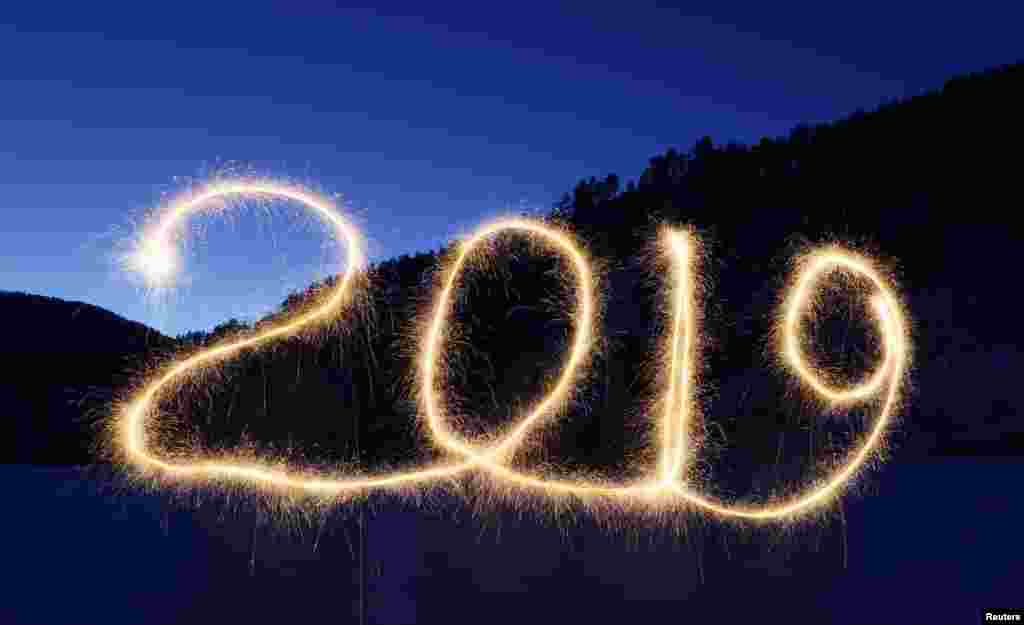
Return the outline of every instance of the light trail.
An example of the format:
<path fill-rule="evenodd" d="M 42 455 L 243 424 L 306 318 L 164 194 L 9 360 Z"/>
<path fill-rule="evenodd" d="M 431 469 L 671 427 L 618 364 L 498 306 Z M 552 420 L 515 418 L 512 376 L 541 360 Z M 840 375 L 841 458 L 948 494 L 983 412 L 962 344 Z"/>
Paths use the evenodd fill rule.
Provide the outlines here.
<path fill-rule="evenodd" d="M 360 235 L 325 198 L 283 185 L 243 182 L 214 186 L 172 204 L 142 246 L 136 267 L 162 282 L 178 267 L 170 237 L 176 224 L 214 199 L 232 195 L 267 195 L 295 200 L 328 222 L 347 246 L 346 268 L 321 305 L 259 333 L 205 350 L 171 365 L 146 383 L 115 416 L 114 441 L 128 465 L 184 480 L 228 479 L 267 489 L 295 490 L 331 498 L 376 489 L 400 490 L 450 480 L 472 470 L 490 475 L 498 484 L 527 489 L 551 496 L 599 497 L 664 508 L 685 507 L 724 518 L 756 520 L 786 520 L 806 514 L 835 499 L 880 446 L 899 399 L 899 388 L 909 360 L 906 324 L 899 301 L 879 270 L 864 258 L 834 246 L 804 255 L 793 279 L 779 321 L 777 346 L 787 367 L 817 398 L 841 406 L 885 397 L 869 433 L 829 477 L 782 501 L 757 505 L 734 505 L 706 497 L 690 486 L 683 474 L 694 452 L 689 434 L 699 424 L 693 384 L 695 364 L 699 361 L 697 315 L 694 295 L 699 243 L 695 236 L 683 230 L 665 229 L 663 251 L 671 261 L 670 322 L 664 365 L 669 373 L 661 404 L 659 461 L 654 475 L 632 484 L 610 484 L 527 475 L 507 465 L 513 454 L 525 444 L 528 434 L 564 409 L 597 341 L 598 294 L 595 277 L 583 248 L 565 231 L 532 219 L 509 219 L 487 224 L 458 246 L 442 274 L 431 315 L 421 334 L 417 379 L 419 403 L 431 440 L 454 458 L 432 467 L 374 476 L 318 475 L 231 456 L 170 460 L 149 450 L 149 430 L 158 428 L 154 414 L 157 400 L 190 372 L 221 362 L 244 349 L 294 334 L 306 325 L 335 316 L 354 299 L 355 275 L 363 266 Z M 438 378 L 444 363 L 443 346 L 456 297 L 458 279 L 480 247 L 501 233 L 516 233 L 565 256 L 576 288 L 572 341 L 560 374 L 548 392 L 502 436 L 486 445 L 463 440 L 445 424 L 446 390 Z M 799 339 L 799 319 L 812 310 L 814 285 L 835 269 L 866 277 L 876 291 L 871 298 L 884 348 L 883 362 L 867 382 L 842 391 L 821 381 L 822 376 L 804 361 Z"/>
<path fill-rule="evenodd" d="M 695 243 L 686 233 L 668 231 L 663 235 L 667 242 L 666 248 L 673 260 L 672 266 L 676 275 L 673 289 L 671 318 L 673 325 L 669 338 L 668 386 L 664 401 L 665 409 L 662 425 L 663 440 L 661 449 L 660 484 L 667 487 L 673 484 L 682 471 L 686 455 L 688 429 L 692 427 L 691 419 L 693 409 L 691 395 L 688 391 L 692 381 L 692 371 L 696 340 L 696 328 L 693 297 L 693 264 L 696 257 L 692 249 Z"/>
<path fill-rule="evenodd" d="M 512 451 L 543 418 L 556 412 L 569 396 L 580 368 L 585 365 L 595 339 L 596 287 L 589 263 L 582 250 L 566 233 L 531 220 L 512 219 L 493 223 L 481 229 L 461 245 L 457 256 L 446 272 L 422 346 L 423 353 L 419 366 L 421 403 L 429 429 L 435 441 L 443 447 L 463 456 L 476 458 L 499 457 Z M 445 337 L 446 319 L 451 313 L 456 282 L 476 248 L 495 235 L 507 231 L 518 232 L 542 241 L 569 258 L 571 270 L 576 280 L 578 311 L 574 316 L 575 328 L 571 349 L 561 375 L 548 395 L 523 417 L 515 428 L 499 443 L 486 450 L 482 450 L 461 441 L 444 425 L 443 392 L 437 381 L 442 343 Z"/>

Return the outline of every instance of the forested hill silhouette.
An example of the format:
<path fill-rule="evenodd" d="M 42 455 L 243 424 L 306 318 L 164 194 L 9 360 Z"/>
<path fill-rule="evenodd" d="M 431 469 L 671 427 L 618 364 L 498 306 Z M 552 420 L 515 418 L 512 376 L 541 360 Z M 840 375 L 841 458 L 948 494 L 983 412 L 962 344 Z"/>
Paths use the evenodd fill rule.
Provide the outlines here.
<path fill-rule="evenodd" d="M 765 138 L 755 145 L 717 144 L 707 136 L 686 151 L 671 149 L 652 158 L 636 179 L 625 181 L 615 174 L 579 181 L 546 218 L 566 222 L 610 268 L 606 337 L 582 401 L 554 426 L 543 455 L 569 468 L 619 474 L 646 443 L 646 421 L 638 411 L 640 399 L 652 391 L 645 364 L 658 338 L 656 289 L 636 262 L 658 221 L 695 224 L 708 241 L 710 254 L 704 270 L 714 281 L 708 302 L 709 372 L 705 405 L 709 470 L 729 492 L 763 492 L 807 473 L 815 458 L 842 449 L 863 427 L 861 420 L 830 421 L 799 413 L 784 376 L 765 367 L 765 336 L 787 260 L 804 244 L 833 237 L 859 245 L 895 269 L 915 323 L 915 394 L 893 440 L 902 455 L 1020 455 L 1024 439 L 1015 382 L 1024 362 L 1018 350 L 1020 298 L 1013 279 L 1019 236 L 1009 223 L 1017 209 L 1024 100 L 1024 63 L 950 79 L 941 89 L 881 105 L 830 123 L 797 126 L 785 137 Z M 224 384 L 176 399 L 173 409 L 196 424 L 205 445 L 233 445 L 242 435 L 325 461 L 358 460 L 368 466 L 400 465 L 430 446 L 417 438 L 407 373 L 415 368 L 407 334 L 442 250 L 389 260 L 370 267 L 371 307 L 351 331 L 315 346 L 289 339 L 266 351 L 242 356 L 225 364 Z M 558 289 L 559 281 L 540 269 L 554 269 L 558 260 L 533 257 L 514 240 L 512 253 L 500 255 L 492 273 L 473 277 L 473 294 L 458 319 L 462 327 L 449 376 L 463 394 L 458 406 L 466 430 L 478 433 L 508 422 L 514 400 L 536 396 L 542 368 L 555 366 L 567 326 L 546 298 Z M 855 374 L 871 362 L 868 327 L 844 319 L 837 308 L 835 329 L 826 323 L 815 338 L 827 366 Z M 46 458 L 71 462 L 49 453 L 48 428 L 66 417 L 17 409 L 5 385 L 3 404 L 27 436 L 4 458 Z M 52 320 L 27 316 L 20 337 L 42 371 L 48 358 L 31 338 L 58 345 L 95 340 L 70 329 L 73 321 L 56 313 Z M 55 389 L 84 378 L 111 389 L 111 372 L 81 357 L 58 373 L 48 365 Z M 244 326 L 233 319 L 212 332 L 178 336 L 178 346 L 200 345 Z M 321 284 L 290 297 L 281 308 L 297 306 Z M 120 326 L 128 337 L 142 337 L 140 325 Z M 98 343 L 147 347 L 136 339 Z"/>
<path fill-rule="evenodd" d="M 0 387 L 4 452 L 0 459 L 7 462 L 60 464 L 93 462 L 90 444 L 92 437 L 91 419 L 112 397 L 111 393 L 131 379 L 133 372 L 157 354 L 174 348 L 175 341 L 140 323 L 128 320 L 94 305 L 23 293 L 0 291 L 0 322 L 7 332 L 4 354 L 5 365 Z"/>

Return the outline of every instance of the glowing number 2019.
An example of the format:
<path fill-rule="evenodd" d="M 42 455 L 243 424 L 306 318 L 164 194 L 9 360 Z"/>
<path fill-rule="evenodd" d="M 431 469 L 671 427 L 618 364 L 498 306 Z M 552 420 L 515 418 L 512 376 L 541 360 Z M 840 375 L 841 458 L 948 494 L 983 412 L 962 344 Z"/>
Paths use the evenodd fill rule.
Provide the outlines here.
<path fill-rule="evenodd" d="M 442 481 L 470 471 L 482 472 L 502 486 L 523 488 L 548 496 L 571 495 L 585 500 L 599 498 L 630 505 L 691 508 L 722 517 L 758 520 L 785 519 L 808 513 L 836 496 L 878 447 L 897 406 L 901 381 L 910 358 L 904 317 L 896 294 L 869 260 L 837 247 L 822 248 L 803 257 L 787 294 L 780 320 L 778 348 L 785 363 L 814 397 L 836 406 L 880 399 L 881 410 L 867 433 L 828 477 L 786 499 L 755 505 L 735 505 L 709 498 L 690 485 L 686 471 L 697 413 L 692 399 L 694 365 L 698 357 L 694 283 L 698 240 L 687 231 L 665 230 L 663 250 L 670 261 L 670 330 L 665 338 L 666 384 L 657 416 L 660 442 L 658 466 L 654 474 L 636 483 L 613 485 L 529 475 L 509 467 L 507 459 L 545 419 L 555 416 L 577 382 L 597 336 L 595 280 L 586 254 L 568 233 L 548 224 L 526 219 L 503 220 L 485 226 L 459 245 L 442 275 L 430 317 L 421 335 L 416 377 L 421 415 L 434 442 L 450 453 L 454 460 L 427 468 L 370 477 L 320 474 L 276 468 L 269 464 L 230 457 L 163 458 L 150 450 L 149 441 L 159 425 L 154 415 L 157 400 L 188 372 L 218 363 L 242 350 L 294 333 L 306 325 L 332 316 L 351 302 L 355 279 L 363 264 L 360 235 L 327 200 L 298 189 L 276 184 L 240 182 L 208 188 L 171 204 L 139 250 L 139 267 L 158 275 L 174 267 L 171 233 L 176 224 L 211 200 L 233 195 L 266 195 L 298 201 L 328 222 L 347 246 L 346 268 L 321 305 L 257 334 L 214 347 L 169 365 L 150 378 L 115 416 L 115 443 L 127 465 L 177 480 L 235 480 L 268 489 L 298 490 L 330 499 L 374 489 L 405 490 L 418 485 Z M 446 425 L 445 391 L 438 375 L 446 330 L 459 279 L 471 255 L 494 236 L 506 232 L 520 233 L 562 254 L 568 260 L 577 290 L 569 351 L 560 374 L 546 396 L 540 399 L 499 439 L 482 446 L 462 439 Z M 829 386 L 803 358 L 798 321 L 810 309 L 817 282 L 834 269 L 859 275 L 873 284 L 872 308 L 883 340 L 883 362 L 864 384 L 841 390 Z"/>

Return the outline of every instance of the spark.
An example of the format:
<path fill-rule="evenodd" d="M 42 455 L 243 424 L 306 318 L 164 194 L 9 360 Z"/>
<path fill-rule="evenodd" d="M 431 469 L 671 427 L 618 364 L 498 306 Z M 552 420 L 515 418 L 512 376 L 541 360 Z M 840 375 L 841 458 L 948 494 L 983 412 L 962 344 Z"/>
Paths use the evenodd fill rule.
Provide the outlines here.
<path fill-rule="evenodd" d="M 355 277 L 364 263 L 359 232 L 325 198 L 285 185 L 239 182 L 214 186 L 175 202 L 144 241 L 141 269 L 154 279 L 167 280 L 177 265 L 170 235 L 177 223 L 209 202 L 230 195 L 267 195 L 294 200 L 324 219 L 347 245 L 345 272 L 319 306 L 254 334 L 207 349 L 170 365 L 145 382 L 115 418 L 115 442 L 129 465 L 184 480 L 218 479 L 238 481 L 260 488 L 294 490 L 330 498 L 377 489 L 399 490 L 444 482 L 470 471 L 488 474 L 495 485 L 522 488 L 548 496 L 602 497 L 647 507 L 683 507 L 723 518 L 755 520 L 784 520 L 802 516 L 834 499 L 878 449 L 898 403 L 900 386 L 909 358 L 906 325 L 899 301 L 887 281 L 868 259 L 833 246 L 804 256 L 793 278 L 779 319 L 777 347 L 786 366 L 817 399 L 845 406 L 882 397 L 882 405 L 870 431 L 829 477 L 782 501 L 750 505 L 730 504 L 702 495 L 683 476 L 695 442 L 688 434 L 700 423 L 694 395 L 694 372 L 700 356 L 695 297 L 699 238 L 684 230 L 665 229 L 662 251 L 670 261 L 670 330 L 665 338 L 665 366 L 668 373 L 658 425 L 661 433 L 658 466 L 651 477 L 632 483 L 612 484 L 526 474 L 508 465 L 513 454 L 527 444 L 527 435 L 560 414 L 579 382 L 598 338 L 599 294 L 592 265 L 585 252 L 568 232 L 534 219 L 505 219 L 486 224 L 457 246 L 442 272 L 428 321 L 421 330 L 416 381 L 421 416 L 431 441 L 453 457 L 437 465 L 380 475 L 315 474 L 237 457 L 162 457 L 150 449 L 149 433 L 158 429 L 155 407 L 158 398 L 191 372 L 222 362 L 242 350 L 296 333 L 305 326 L 332 317 L 354 301 Z M 461 275 L 474 259 L 492 253 L 486 244 L 504 232 L 525 236 L 564 256 L 576 291 L 576 305 L 570 309 L 574 332 L 560 373 L 543 397 L 524 413 L 503 435 L 487 442 L 462 440 L 447 424 L 446 406 L 449 393 L 439 375 L 445 363 L 444 345 Z M 822 375 L 805 362 L 799 339 L 799 320 L 812 309 L 814 286 L 829 273 L 838 270 L 863 276 L 873 285 L 872 307 L 883 341 L 883 362 L 865 384 L 839 390 L 822 381 Z"/>
<path fill-rule="evenodd" d="M 160 287 L 167 286 L 172 280 L 178 269 L 178 260 L 174 250 L 167 242 L 155 238 L 146 241 L 131 258 L 131 265 L 133 269 L 142 275 L 150 287 Z"/>

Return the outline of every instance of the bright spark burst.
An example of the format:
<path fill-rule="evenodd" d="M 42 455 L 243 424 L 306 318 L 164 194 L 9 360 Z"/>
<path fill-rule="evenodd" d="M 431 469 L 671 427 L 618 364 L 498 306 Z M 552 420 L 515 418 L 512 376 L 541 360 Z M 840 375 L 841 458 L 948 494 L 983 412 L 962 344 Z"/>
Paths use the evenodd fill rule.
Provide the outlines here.
<path fill-rule="evenodd" d="M 170 365 L 148 380 L 115 417 L 115 443 L 129 465 L 183 481 L 217 480 L 239 481 L 258 488 L 304 492 L 329 499 L 376 489 L 400 490 L 447 481 L 469 471 L 489 474 L 497 485 L 522 488 L 547 496 L 599 497 L 642 507 L 681 507 L 736 520 L 785 520 L 806 515 L 835 498 L 879 448 L 898 404 L 900 387 L 910 359 L 907 326 L 900 303 L 883 275 L 869 260 L 835 246 L 820 249 L 802 257 L 788 290 L 776 332 L 781 360 L 816 398 L 836 406 L 881 400 L 881 408 L 869 432 L 829 476 L 784 500 L 756 505 L 738 505 L 712 499 L 691 486 L 685 475 L 695 442 L 689 435 L 700 423 L 694 395 L 694 370 L 699 360 L 695 281 L 698 276 L 699 239 L 688 231 L 665 229 L 662 250 L 671 266 L 668 315 L 671 322 L 664 352 L 668 383 L 660 402 L 658 465 L 654 475 L 633 484 L 611 484 L 528 475 L 509 466 L 510 457 L 526 443 L 527 435 L 563 410 L 589 359 L 597 338 L 598 297 L 596 281 L 585 251 L 567 232 L 533 219 L 505 219 L 484 226 L 461 244 L 442 274 L 428 323 L 423 325 L 417 362 L 417 382 L 421 415 L 432 441 L 452 456 L 450 460 L 425 468 L 374 476 L 326 475 L 286 469 L 236 457 L 160 457 L 149 449 L 150 435 L 160 430 L 155 408 L 158 399 L 191 372 L 223 361 L 244 349 L 296 333 L 305 326 L 334 316 L 354 300 L 355 276 L 363 265 L 360 234 L 322 197 L 284 185 L 240 182 L 213 186 L 173 203 L 140 247 L 139 268 L 155 281 L 168 281 L 178 266 L 170 236 L 179 222 L 212 200 L 232 195 L 267 195 L 295 200 L 327 222 L 348 247 L 344 272 L 320 306 L 255 334 L 207 349 Z M 572 341 L 560 375 L 546 394 L 500 437 L 487 443 L 464 441 L 446 425 L 446 390 L 438 378 L 444 362 L 443 346 L 460 276 L 476 254 L 489 254 L 485 244 L 501 233 L 515 233 L 540 243 L 566 257 L 576 289 Z M 813 311 L 814 286 L 834 270 L 865 277 L 876 291 L 870 298 L 884 347 L 883 361 L 866 383 L 839 390 L 822 381 L 822 374 L 806 363 L 800 344 L 799 320 Z"/>
<path fill-rule="evenodd" d="M 165 287 L 170 284 L 178 270 L 178 259 L 174 249 L 169 243 L 157 238 L 153 238 L 145 241 L 131 258 L 131 268 L 144 277 L 147 285 L 154 288 Z"/>

